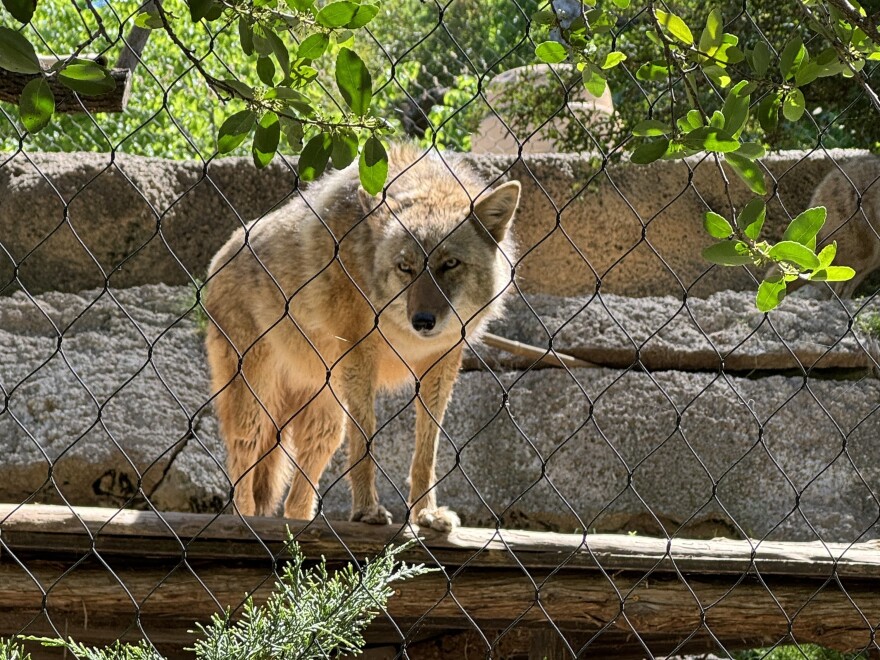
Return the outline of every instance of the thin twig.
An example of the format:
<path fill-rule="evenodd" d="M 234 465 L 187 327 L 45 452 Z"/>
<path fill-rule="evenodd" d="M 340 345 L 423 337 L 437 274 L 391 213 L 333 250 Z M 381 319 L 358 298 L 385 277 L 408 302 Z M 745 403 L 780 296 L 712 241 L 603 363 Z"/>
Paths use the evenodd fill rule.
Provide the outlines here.
<path fill-rule="evenodd" d="M 493 348 L 499 349 L 512 354 L 532 359 L 544 364 L 555 366 L 563 366 L 571 368 L 598 368 L 599 365 L 556 351 L 551 351 L 488 333 L 482 336 L 482 342 Z"/>

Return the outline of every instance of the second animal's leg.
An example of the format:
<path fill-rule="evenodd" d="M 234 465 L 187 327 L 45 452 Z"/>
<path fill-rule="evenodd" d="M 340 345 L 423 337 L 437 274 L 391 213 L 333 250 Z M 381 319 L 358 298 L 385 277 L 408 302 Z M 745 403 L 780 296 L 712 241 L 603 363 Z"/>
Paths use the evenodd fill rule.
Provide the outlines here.
<path fill-rule="evenodd" d="M 343 440 L 345 428 L 345 414 L 341 404 L 329 389 L 325 388 L 312 400 L 299 410 L 293 411 L 294 416 L 288 424 L 287 435 L 296 465 L 293 469 L 292 483 L 285 505 L 285 517 L 294 519 L 307 520 L 314 517 L 318 483 L 325 468 Z"/>
<path fill-rule="evenodd" d="M 410 474 L 411 487 L 409 500 L 410 510 L 410 520 L 421 526 L 444 532 L 451 531 L 460 524 L 457 514 L 445 507 L 438 507 L 436 502 L 435 485 L 436 480 L 435 467 L 440 428 L 461 365 L 461 350 L 460 346 L 445 356 L 422 377 L 417 401 L 415 449 Z"/>

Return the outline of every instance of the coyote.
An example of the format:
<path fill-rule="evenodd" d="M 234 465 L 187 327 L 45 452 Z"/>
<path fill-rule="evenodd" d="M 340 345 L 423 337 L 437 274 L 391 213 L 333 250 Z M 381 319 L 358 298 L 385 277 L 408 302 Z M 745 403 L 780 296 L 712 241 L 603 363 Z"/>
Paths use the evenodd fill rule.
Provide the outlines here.
<path fill-rule="evenodd" d="M 410 473 L 409 520 L 446 533 L 460 523 L 456 514 L 435 503 L 435 458 L 441 424 L 459 370 L 464 339 L 477 339 L 488 321 L 501 315 L 503 295 L 511 285 L 515 249 L 510 229 L 520 196 L 520 182 L 507 182 L 492 190 L 461 162 L 406 144 L 389 148 L 389 183 L 383 195 L 372 197 L 359 186 L 357 164 L 328 175 L 286 205 L 236 231 L 211 262 L 203 300 L 210 319 L 206 344 L 221 431 L 228 450 L 228 471 L 235 488 L 234 503 L 243 515 L 273 515 L 289 483 L 284 513 L 287 518 L 310 519 L 315 513 L 318 480 L 332 456 L 346 437 L 352 501 L 351 520 L 389 525 L 392 516 L 379 504 L 370 447 L 376 428 L 374 406 L 376 393 L 414 383 L 416 390 L 415 448 Z"/>

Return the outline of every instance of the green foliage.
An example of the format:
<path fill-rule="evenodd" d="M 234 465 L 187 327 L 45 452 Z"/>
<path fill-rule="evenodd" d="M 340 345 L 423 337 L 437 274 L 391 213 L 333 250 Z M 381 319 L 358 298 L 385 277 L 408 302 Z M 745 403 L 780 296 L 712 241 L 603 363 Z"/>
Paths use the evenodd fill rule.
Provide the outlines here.
<path fill-rule="evenodd" d="M 856 273 L 850 267 L 832 265 L 836 252 L 836 242 L 826 246 L 816 254 L 817 236 L 826 219 L 826 209 L 822 207 L 809 208 L 789 222 L 781 241 L 774 243 L 758 240 L 767 213 L 763 199 L 754 198 L 746 205 L 733 223 L 711 210 L 705 214 L 704 227 L 712 238 L 723 239 L 703 250 L 703 258 L 712 263 L 725 266 L 754 265 L 765 270 L 771 266 L 776 267 L 759 285 L 755 304 L 760 311 L 767 312 L 777 307 L 785 296 L 787 283 L 799 279 L 811 281 L 843 281 L 851 279 Z"/>
<path fill-rule="evenodd" d="M 354 32 L 368 25 L 379 12 L 379 5 L 369 0 L 338 0 L 319 7 L 307 0 L 244 2 L 236 0 L 170 0 L 141 13 L 137 0 L 122 0 L 91 6 L 89 13 L 60 0 L 43 0 L 29 18 L 32 24 L 20 31 L 0 26 L 0 69 L 39 76 L 25 87 L 20 102 L 18 130 L 37 147 L 76 149 L 69 136 L 85 133 L 94 139 L 86 148 L 118 149 L 127 142 L 144 148 L 133 150 L 149 155 L 195 155 L 207 159 L 215 153 L 233 153 L 253 135 L 250 148 L 256 167 L 266 167 L 281 147 L 296 154 L 304 142 L 317 134 L 331 140 L 339 132 L 356 139 L 356 147 L 370 139 L 379 140 L 388 132 L 387 122 L 369 113 L 373 92 L 369 67 L 353 49 Z M 92 117 L 53 117 L 55 105 L 49 82 L 54 79 L 81 96 L 97 96 L 113 91 L 116 83 L 104 61 L 117 57 L 123 46 L 120 36 L 134 24 L 153 31 L 134 82 L 137 99 L 128 113 L 91 129 Z M 39 62 L 28 28 L 56 52 L 74 52 L 59 57 L 56 65 L 44 69 Z M 329 95 L 324 78 L 333 76 L 346 107 Z M 6 8 L 16 16 L 26 16 L 25 0 L 17 0 Z M 32 135 L 46 130 L 54 119 L 59 126 L 46 140 L 34 140 Z M 103 59 L 82 55 L 83 44 L 101 52 Z M 338 55 L 333 63 L 314 66 L 316 59 L 332 54 Z M 155 78 L 153 71 L 171 70 L 170 83 Z M 232 107 L 224 113 L 209 95 Z M 176 123 L 177 110 L 188 119 L 184 127 Z M 150 86 L 159 87 L 159 93 L 150 95 Z M 281 142 L 282 128 L 289 140 Z M 13 148 L 16 140 L 1 147 Z"/>
<path fill-rule="evenodd" d="M 854 660 L 865 657 L 863 654 L 846 654 L 811 644 L 801 644 L 799 645 L 783 645 L 768 649 L 754 649 L 746 651 L 734 652 L 731 656 L 737 660 Z"/>
<path fill-rule="evenodd" d="M 31 656 L 17 640 L 6 640 L 0 637 L 0 660 L 31 660 Z"/>
<path fill-rule="evenodd" d="M 229 610 L 223 615 L 216 614 L 207 625 L 196 623 L 198 639 L 190 649 L 198 660 L 244 660 L 248 658 L 278 658 L 319 659 L 359 653 L 364 646 L 363 631 L 378 614 L 393 594 L 391 583 L 424 574 L 428 569 L 421 565 L 410 566 L 396 561 L 396 556 L 409 545 L 387 549 L 378 557 L 356 568 L 352 563 L 333 573 L 328 572 L 324 559 L 315 567 L 304 568 L 305 560 L 297 544 L 289 539 L 288 546 L 291 557 L 276 581 L 273 591 L 264 604 L 257 606 L 249 596 L 240 616 L 235 620 Z M 163 656 L 145 640 L 133 645 L 117 642 L 106 648 L 90 648 L 71 639 L 28 637 L 47 647 L 63 648 L 86 660 L 163 660 Z M 0 640 L 0 660 L 30 660 L 18 642 Z"/>
<path fill-rule="evenodd" d="M 825 0 L 796 0 L 792 8 L 802 20 L 794 31 L 779 35 L 780 43 L 753 42 L 733 30 L 718 7 L 707 11 L 682 2 L 691 11 L 687 21 L 668 6 L 638 12 L 626 25 L 642 24 L 644 36 L 664 57 L 642 62 L 634 72 L 647 105 L 642 116 L 629 125 L 635 138 L 630 160 L 637 165 L 707 153 L 722 173 L 725 162 L 756 196 L 767 194 L 765 177 L 757 160 L 763 156 L 772 131 L 778 126 L 780 109 L 786 122 L 798 123 L 808 110 L 804 89 L 821 77 L 857 78 L 866 85 L 861 72 L 869 60 L 880 60 L 880 47 L 849 16 Z M 719 241 L 705 249 L 702 256 L 711 263 L 726 266 L 753 265 L 760 268 L 774 267 L 758 288 L 755 305 L 764 312 L 779 306 L 789 283 L 801 278 L 810 281 L 845 281 L 855 276 L 851 268 L 833 265 L 837 245 L 831 244 L 816 254 L 817 235 L 825 221 L 825 208 L 809 209 L 792 220 L 780 242 L 759 241 L 766 213 L 764 200 L 757 196 L 748 203 L 733 223 L 714 211 L 706 214 L 703 225 L 708 234 Z M 583 82 L 592 93 L 602 90 L 591 85 L 599 62 L 612 62 L 611 69 L 626 62 L 638 63 L 641 59 L 626 53 L 627 35 L 609 28 L 622 23 L 619 3 L 587 2 L 593 8 L 572 20 L 544 10 L 535 14 L 535 22 L 551 28 L 559 37 L 559 42 L 541 42 L 536 48 L 536 58 L 554 64 L 569 58 L 583 74 Z M 697 42 L 689 25 L 703 25 Z M 602 36 L 610 30 L 614 37 L 609 41 Z M 681 102 L 671 102 L 676 89 Z M 853 10 L 865 13 L 856 2 Z M 750 117 L 754 108 L 759 120 Z"/>

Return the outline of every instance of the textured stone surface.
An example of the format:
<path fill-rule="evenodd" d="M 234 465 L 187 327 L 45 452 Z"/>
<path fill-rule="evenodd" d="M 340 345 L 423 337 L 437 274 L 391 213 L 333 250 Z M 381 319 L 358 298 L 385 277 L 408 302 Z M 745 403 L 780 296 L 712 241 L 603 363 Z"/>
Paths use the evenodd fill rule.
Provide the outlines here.
<path fill-rule="evenodd" d="M 438 470 L 440 500 L 458 510 L 466 524 L 496 524 L 514 527 L 656 532 L 660 523 L 671 533 L 766 536 L 789 539 L 846 541 L 878 533 L 880 470 L 877 465 L 880 385 L 875 379 L 831 380 L 773 377 L 749 379 L 709 372 L 643 372 L 602 369 L 544 370 L 525 373 L 468 372 L 462 375 L 444 426 Z M 113 293 L 43 294 L 32 301 L 20 293 L 0 300 L 0 352 L 15 359 L 0 360 L 0 383 L 7 405 L 0 410 L 0 500 L 69 501 L 76 504 L 137 505 L 138 473 L 145 493 L 159 509 L 218 510 L 227 502 L 229 486 L 222 469 L 224 454 L 210 406 L 200 331 L 186 287 L 148 286 Z M 375 457 L 387 478 L 379 478 L 383 500 L 400 520 L 411 445 L 413 410 L 406 393 L 383 399 L 378 413 L 384 425 L 375 442 Z M 346 517 L 349 497 L 340 455 L 321 483 L 327 516 Z"/>
<path fill-rule="evenodd" d="M 295 192 L 293 172 L 278 164 L 259 173 L 248 159 L 222 159 L 209 164 L 118 155 L 112 162 L 106 154 L 36 154 L 15 156 L 0 168 L 0 288 L 8 292 L 18 262 L 18 274 L 30 291 L 60 290 L 73 291 L 102 286 L 106 275 L 114 288 L 149 283 L 183 284 L 204 275 L 208 260 L 241 220 L 250 220 Z M 587 295 L 596 290 L 600 277 L 603 291 L 628 295 L 704 295 L 724 289 L 751 289 L 754 285 L 745 269 L 709 268 L 699 255 L 709 240 L 700 224 L 707 207 L 731 216 L 725 184 L 712 163 L 692 161 L 658 162 L 646 167 L 619 163 L 599 172 L 599 161 L 587 155 L 536 154 L 519 161 L 511 156 L 474 155 L 468 159 L 490 179 L 502 175 L 522 180 L 524 187 L 517 228 L 522 257 L 517 269 L 520 286 L 527 292 L 557 295 Z M 767 233 L 779 235 L 789 216 L 805 208 L 813 190 L 832 165 L 830 158 L 788 151 L 762 160 L 777 181 L 778 195 L 769 206 Z M 731 173 L 730 198 L 740 206 L 751 196 Z M 828 152 L 838 162 L 863 152 Z"/>
<path fill-rule="evenodd" d="M 857 321 L 851 329 L 850 321 L 857 312 L 865 319 L 876 318 L 880 310 L 879 302 L 816 300 L 809 296 L 822 291 L 817 288 L 813 291 L 803 288 L 791 296 L 768 318 L 756 310 L 753 296 L 744 292 L 722 291 L 705 299 L 688 298 L 686 302 L 671 296 L 633 299 L 610 294 L 588 297 L 528 296 L 528 304 L 520 297 L 511 297 L 507 315 L 492 328 L 497 334 L 546 349 L 552 344 L 555 350 L 604 366 L 627 368 L 640 364 L 647 369 L 718 370 L 723 366 L 728 371 L 761 369 L 858 368 L 873 369 L 880 360 L 880 346 L 875 336 L 866 332 L 864 323 Z M 487 354 L 501 365 L 529 365 L 528 361 L 513 361 L 495 351 Z"/>

